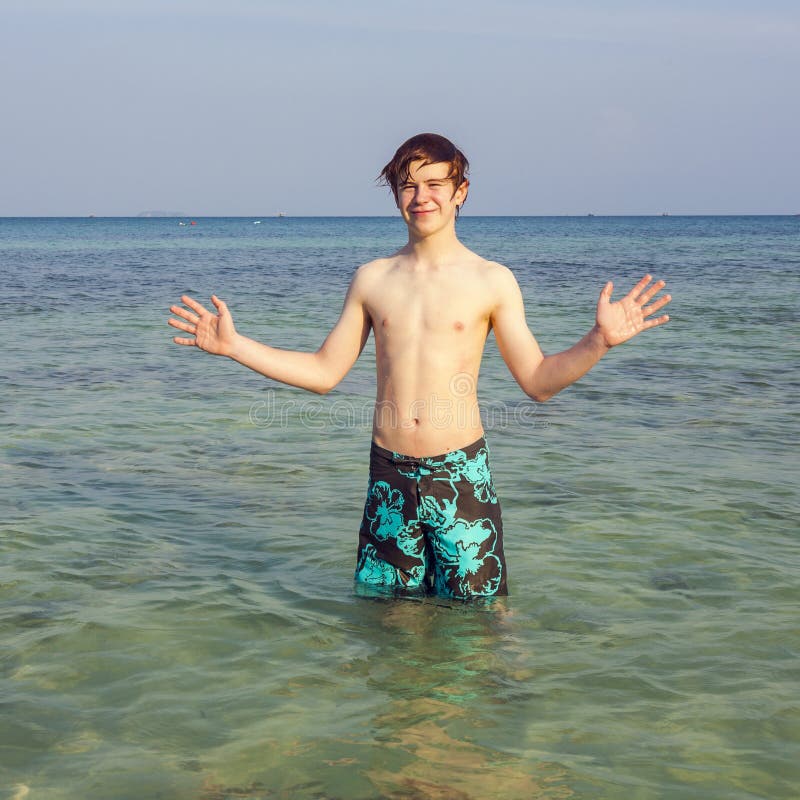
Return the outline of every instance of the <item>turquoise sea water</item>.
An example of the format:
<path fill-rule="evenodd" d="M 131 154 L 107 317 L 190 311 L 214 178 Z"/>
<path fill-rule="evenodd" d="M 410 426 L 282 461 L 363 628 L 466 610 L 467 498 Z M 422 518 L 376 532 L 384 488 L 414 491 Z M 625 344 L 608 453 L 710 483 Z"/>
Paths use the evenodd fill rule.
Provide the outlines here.
<path fill-rule="evenodd" d="M 797 428 L 800 217 L 466 218 L 458 223 L 465 244 L 514 268 L 524 294 L 529 323 L 546 352 L 566 348 L 591 326 L 597 293 L 608 277 L 621 288 L 648 271 L 669 281 L 671 323 L 615 350 L 579 383 L 542 406 L 525 401 L 489 340 L 479 387 L 498 491 L 503 505 L 511 597 L 488 606 L 358 596 L 352 584 L 357 530 L 363 505 L 374 381 L 371 343 L 341 387 L 322 399 L 272 383 L 232 363 L 172 345 L 167 308 L 184 292 L 227 299 L 240 331 L 282 347 L 315 348 L 334 322 L 353 267 L 404 243 L 402 222 L 391 219 L 202 219 L 190 227 L 171 219 L 0 219 L 3 327 L 0 492 L 0 797 L 57 800 L 280 798 L 479 800 L 484 798 L 778 800 L 798 797 L 800 720 Z"/>

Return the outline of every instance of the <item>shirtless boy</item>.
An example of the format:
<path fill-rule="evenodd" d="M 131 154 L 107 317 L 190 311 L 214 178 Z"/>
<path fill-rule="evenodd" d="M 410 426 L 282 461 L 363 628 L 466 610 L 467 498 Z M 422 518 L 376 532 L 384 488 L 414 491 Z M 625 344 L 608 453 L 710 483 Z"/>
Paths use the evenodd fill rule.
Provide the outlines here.
<path fill-rule="evenodd" d="M 623 299 L 611 303 L 612 283 L 607 283 L 600 293 L 594 326 L 579 342 L 561 353 L 544 355 L 526 323 L 521 292 L 511 270 L 472 253 L 456 238 L 455 221 L 468 193 L 467 159 L 450 141 L 436 134 L 420 134 L 402 144 L 380 175 L 391 189 L 408 230 L 408 243 L 395 254 L 360 266 L 351 281 L 339 320 L 316 353 L 279 350 L 238 334 L 226 303 L 212 295 L 216 314 L 188 296 L 180 298 L 185 307 L 172 306 L 169 324 L 191 336 L 174 338 L 175 343 L 228 357 L 272 379 L 318 393 L 331 391 L 357 361 L 371 330 L 375 335 L 377 384 L 367 500 L 360 529 L 356 580 L 368 584 L 462 598 L 507 594 L 500 508 L 492 482 L 476 390 L 484 343 L 492 329 L 502 357 L 522 390 L 535 401 L 544 401 L 580 378 L 612 348 L 642 331 L 668 322 L 668 315 L 653 316 L 671 300 L 669 295 L 657 296 L 665 284 L 646 275 Z"/>

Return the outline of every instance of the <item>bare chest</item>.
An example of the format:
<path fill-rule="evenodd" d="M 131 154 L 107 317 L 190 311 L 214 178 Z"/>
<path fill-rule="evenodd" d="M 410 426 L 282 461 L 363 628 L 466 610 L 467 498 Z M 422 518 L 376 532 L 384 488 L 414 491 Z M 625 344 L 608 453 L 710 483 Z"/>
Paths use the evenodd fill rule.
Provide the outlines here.
<path fill-rule="evenodd" d="M 376 337 L 387 336 L 396 337 L 419 336 L 486 334 L 491 306 L 490 300 L 477 282 L 468 280 L 461 281 L 425 276 L 402 276 L 385 279 L 369 299 L 368 307 Z"/>

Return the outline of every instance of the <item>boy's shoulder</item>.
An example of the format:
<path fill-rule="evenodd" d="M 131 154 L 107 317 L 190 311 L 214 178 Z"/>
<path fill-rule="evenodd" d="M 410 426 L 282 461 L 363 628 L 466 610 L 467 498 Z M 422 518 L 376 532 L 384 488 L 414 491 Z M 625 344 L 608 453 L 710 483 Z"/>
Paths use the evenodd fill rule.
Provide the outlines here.
<path fill-rule="evenodd" d="M 361 293 L 366 292 L 378 286 L 392 267 L 392 257 L 375 259 L 360 266 L 355 270 L 351 280 L 351 290 Z"/>
<path fill-rule="evenodd" d="M 484 270 L 489 277 L 501 280 L 516 280 L 512 271 L 510 268 L 501 263 L 484 259 Z"/>
<path fill-rule="evenodd" d="M 503 264 L 498 262 L 483 258 L 475 254 L 475 258 L 470 263 L 474 278 L 484 284 L 490 289 L 496 292 L 501 292 L 509 288 L 517 285 L 517 281 L 512 270 Z"/>
<path fill-rule="evenodd" d="M 396 262 L 398 257 L 396 253 L 395 255 L 375 259 L 360 266 L 356 269 L 354 278 L 369 277 L 382 274 L 389 270 Z"/>

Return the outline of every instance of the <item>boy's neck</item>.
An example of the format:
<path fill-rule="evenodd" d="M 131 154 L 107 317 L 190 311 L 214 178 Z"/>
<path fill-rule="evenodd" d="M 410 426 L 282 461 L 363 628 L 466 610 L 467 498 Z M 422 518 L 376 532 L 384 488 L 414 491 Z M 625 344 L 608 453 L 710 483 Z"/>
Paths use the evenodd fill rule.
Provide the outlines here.
<path fill-rule="evenodd" d="M 429 263 L 433 264 L 451 260 L 455 256 L 466 249 L 458 239 L 453 226 L 426 237 L 415 237 L 410 231 L 408 244 L 403 248 L 404 253 L 419 263 Z"/>

